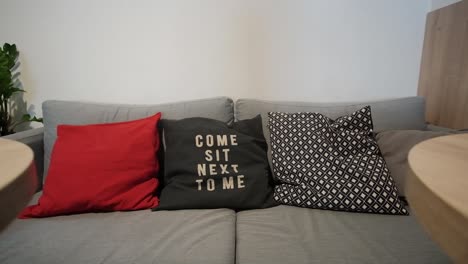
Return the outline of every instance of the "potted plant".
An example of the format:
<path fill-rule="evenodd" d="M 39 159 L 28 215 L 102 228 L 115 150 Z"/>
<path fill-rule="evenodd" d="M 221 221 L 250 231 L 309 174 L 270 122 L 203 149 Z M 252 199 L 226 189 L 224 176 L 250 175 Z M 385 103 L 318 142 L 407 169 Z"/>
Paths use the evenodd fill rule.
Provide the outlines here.
<path fill-rule="evenodd" d="M 23 89 L 19 88 L 19 79 L 18 81 L 19 72 L 15 72 L 17 65 L 17 59 L 19 55 L 15 44 L 11 45 L 12 44 L 5 43 L 0 49 L 0 136 L 3 136 L 14 133 L 16 127 L 20 124 L 33 121 L 42 122 L 42 118 L 33 117 L 28 114 L 24 114 L 20 120 L 14 122 L 10 112 L 11 103 L 10 101 L 15 93 L 25 92 Z"/>

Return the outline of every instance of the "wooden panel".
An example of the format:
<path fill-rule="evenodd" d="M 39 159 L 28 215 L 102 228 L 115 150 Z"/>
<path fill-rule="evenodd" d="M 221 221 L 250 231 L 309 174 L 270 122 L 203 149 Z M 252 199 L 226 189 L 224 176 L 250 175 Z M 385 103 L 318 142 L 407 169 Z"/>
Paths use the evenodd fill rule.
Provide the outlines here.
<path fill-rule="evenodd" d="M 468 0 L 462 1 L 429 13 L 427 17 L 424 44 L 422 56 L 420 77 L 418 91 L 418 95 L 426 97 L 426 119 L 429 123 L 442 126 L 454 128 L 468 128 Z"/>

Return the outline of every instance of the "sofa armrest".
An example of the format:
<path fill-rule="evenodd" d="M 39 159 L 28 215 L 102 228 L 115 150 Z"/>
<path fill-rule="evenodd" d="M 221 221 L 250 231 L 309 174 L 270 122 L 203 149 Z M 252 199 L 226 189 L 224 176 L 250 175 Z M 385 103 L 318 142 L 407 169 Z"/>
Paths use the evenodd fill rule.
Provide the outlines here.
<path fill-rule="evenodd" d="M 37 191 L 42 189 L 43 174 L 44 162 L 44 148 L 43 144 L 44 128 L 43 127 L 20 132 L 3 137 L 3 138 L 18 141 L 27 145 L 32 149 L 34 153 L 34 157 L 38 180 L 38 187 Z"/>
<path fill-rule="evenodd" d="M 427 125 L 427 130 L 432 131 L 441 132 L 454 133 L 452 134 L 462 133 L 466 133 L 468 132 L 468 128 L 462 129 L 455 129 L 444 127 L 439 126 L 430 124 Z"/>
<path fill-rule="evenodd" d="M 457 131 L 457 130 L 445 127 L 438 126 L 436 125 L 428 124 L 427 126 L 427 130 L 431 131 L 442 132 L 447 132 L 452 133 Z"/>

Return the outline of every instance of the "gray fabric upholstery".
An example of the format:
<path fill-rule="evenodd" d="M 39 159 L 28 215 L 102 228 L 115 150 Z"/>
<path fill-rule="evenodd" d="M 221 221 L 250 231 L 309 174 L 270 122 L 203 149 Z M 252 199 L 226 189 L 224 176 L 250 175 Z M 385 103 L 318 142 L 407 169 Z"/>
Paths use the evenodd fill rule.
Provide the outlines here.
<path fill-rule="evenodd" d="M 227 209 L 217 209 L 215 210 L 188 210 L 152 212 L 149 210 L 130 212 L 95 213 L 36 219 L 16 220 L 5 230 L 0 235 L 0 263 L 7 264 L 42 263 L 46 264 L 117 263 L 140 263 L 175 264 L 179 263 L 230 264 L 234 263 L 235 251 L 235 212 Z"/>
<path fill-rule="evenodd" d="M 0 263 L 205 263 L 266 263 L 270 264 L 279 263 L 451 263 L 448 259 L 423 231 L 412 216 L 397 216 L 351 213 L 309 209 L 286 206 L 278 206 L 269 209 L 245 211 L 236 214 L 229 209 L 164 211 L 152 212 L 148 210 L 131 212 L 95 213 L 36 219 L 16 220 L 0 234 Z M 46 101 L 43 105 L 45 155 L 42 155 L 43 138 L 42 129 L 33 130 L 8 136 L 32 146 L 38 163 L 44 157 L 44 164 L 48 167 L 51 150 L 56 138 L 56 128 L 58 124 L 84 124 L 123 121 L 145 117 L 157 112 L 163 112 L 163 118 L 172 119 L 200 116 L 230 122 L 234 120 L 232 99 L 223 97 L 210 99 L 170 104 L 138 106 L 55 101 Z M 424 118 L 424 99 L 417 97 L 375 102 L 351 104 L 328 104 L 272 102 L 244 99 L 236 103 L 236 117 L 240 120 L 251 118 L 261 112 L 266 133 L 267 111 L 283 111 L 287 112 L 310 111 L 321 112 L 333 118 L 350 113 L 367 104 L 371 105 L 376 131 L 392 129 L 425 129 Z M 41 193 L 37 193 L 31 204 L 35 204 Z"/>
<path fill-rule="evenodd" d="M 8 139 L 9 139 L 21 142 L 29 146 L 33 150 L 34 154 L 34 159 L 37 173 L 38 181 L 38 190 L 42 189 L 43 170 L 44 162 L 44 146 L 43 142 L 44 132 L 44 128 L 40 127 L 42 128 L 38 128 L 20 132 L 10 135 L 2 137 Z"/>
<path fill-rule="evenodd" d="M 376 139 L 382 154 L 398 189 L 399 196 L 405 196 L 405 185 L 409 167 L 407 158 L 410 150 L 412 147 L 421 142 L 433 138 L 448 135 L 455 133 L 455 131 L 450 133 L 445 131 L 430 131 L 408 130 L 392 130 L 388 131 L 384 131 L 376 135 Z"/>
<path fill-rule="evenodd" d="M 464 133 L 468 132 L 468 127 L 463 129 L 454 129 L 440 126 L 429 124 L 427 126 L 427 130 L 432 131 L 440 132 L 457 133 Z"/>
<path fill-rule="evenodd" d="M 450 128 L 438 126 L 430 124 L 427 125 L 427 130 L 431 131 L 440 132 L 456 132 L 457 130 Z"/>
<path fill-rule="evenodd" d="M 268 127 L 268 112 L 318 112 L 330 118 L 335 119 L 341 116 L 349 114 L 367 105 L 371 106 L 372 115 L 373 119 L 374 131 L 406 129 L 422 130 L 426 130 L 425 117 L 425 101 L 423 97 L 409 97 L 405 98 L 391 99 L 381 101 L 328 103 L 298 102 L 274 101 L 267 101 L 252 99 L 240 99 L 236 101 L 235 108 L 235 116 L 236 120 L 242 120 L 252 118 L 259 114 L 262 116 L 263 127 L 265 138 L 268 144 L 268 157 L 271 167 L 271 150 L 270 135 Z"/>
<path fill-rule="evenodd" d="M 237 217 L 237 229 L 236 262 L 242 264 L 246 263 L 267 264 L 283 263 L 308 264 L 316 263 L 347 264 L 356 263 L 360 264 L 369 263 L 406 263 L 410 264 L 451 263 L 447 256 L 433 243 L 411 216 L 401 216 L 351 213 L 293 207 L 283 205 L 267 209 L 238 212 Z"/>
<path fill-rule="evenodd" d="M 425 102 L 423 97 L 408 97 L 403 98 L 364 102 L 319 103 L 307 102 L 293 102 L 267 101 L 251 99 L 241 99 L 237 100 L 235 105 L 236 111 L 235 115 L 237 120 L 249 119 L 261 113 L 266 129 L 267 112 L 317 112 L 334 119 L 341 116 L 349 114 L 367 105 L 371 105 L 374 127 L 375 132 L 386 130 L 407 129 L 426 130 L 425 117 Z"/>
<path fill-rule="evenodd" d="M 103 104 L 97 103 L 74 102 L 64 101 L 46 101 L 42 104 L 45 131 L 44 134 L 44 175 L 47 175 L 51 152 L 56 139 L 56 127 L 60 124 L 81 124 L 104 123 L 124 121 L 142 118 L 149 116 L 158 112 L 162 112 L 162 118 L 167 119 L 179 119 L 191 117 L 203 117 L 210 118 L 226 122 L 232 122 L 234 118 L 233 111 L 233 103 L 231 99 L 226 97 L 218 97 L 214 98 L 164 104 L 148 105 Z"/>

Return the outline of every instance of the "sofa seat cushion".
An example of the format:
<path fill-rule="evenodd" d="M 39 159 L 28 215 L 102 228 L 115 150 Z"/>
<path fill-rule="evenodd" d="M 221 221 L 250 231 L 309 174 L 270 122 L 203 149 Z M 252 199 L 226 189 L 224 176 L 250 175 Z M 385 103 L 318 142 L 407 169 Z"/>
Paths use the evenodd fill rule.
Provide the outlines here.
<path fill-rule="evenodd" d="M 215 210 L 189 210 L 153 212 L 149 210 L 129 212 L 95 213 L 54 217 L 39 219 L 16 220 L 5 230 L 0 235 L 0 263 L 103 263 L 234 263 L 235 249 L 235 212 L 227 209 L 217 209 Z"/>
<path fill-rule="evenodd" d="M 379 215 L 331 211 L 293 207 L 283 205 L 272 208 L 240 212 L 237 215 L 237 234 L 236 257 L 237 263 L 265 263 L 269 264 L 280 263 L 360 263 L 425 263 L 451 263 L 448 258 L 430 239 L 417 223 L 415 218 L 411 216 Z"/>

